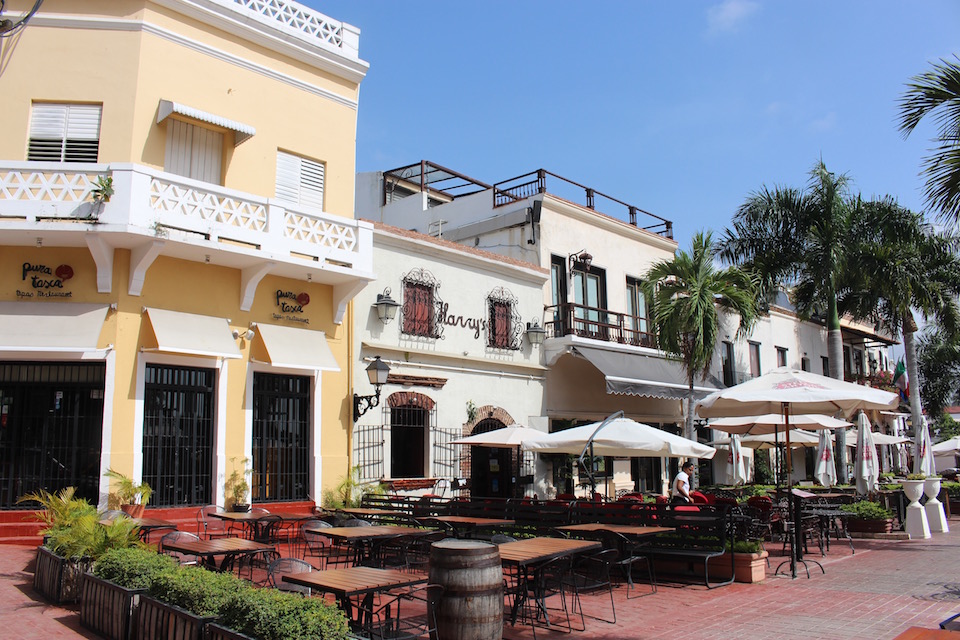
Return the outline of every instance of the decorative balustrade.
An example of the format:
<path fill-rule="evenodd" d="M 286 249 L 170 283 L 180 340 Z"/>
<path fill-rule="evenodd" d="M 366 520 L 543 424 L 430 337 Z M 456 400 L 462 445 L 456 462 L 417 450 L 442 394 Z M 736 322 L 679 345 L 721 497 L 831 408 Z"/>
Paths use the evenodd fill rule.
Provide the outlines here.
<path fill-rule="evenodd" d="M 566 303 L 549 307 L 546 311 L 548 320 L 544 323 L 548 337 L 559 337 L 567 335 L 574 335 L 609 342 L 656 348 L 655 334 L 647 330 L 651 325 L 648 319 L 618 312 L 572 303 Z"/>
<path fill-rule="evenodd" d="M 339 49 L 346 55 L 356 59 L 359 47 L 359 31 L 350 25 L 330 18 L 299 3 L 286 0 L 213 0 L 223 6 L 239 9 L 257 19 L 271 22 L 307 39 L 316 39 Z"/>

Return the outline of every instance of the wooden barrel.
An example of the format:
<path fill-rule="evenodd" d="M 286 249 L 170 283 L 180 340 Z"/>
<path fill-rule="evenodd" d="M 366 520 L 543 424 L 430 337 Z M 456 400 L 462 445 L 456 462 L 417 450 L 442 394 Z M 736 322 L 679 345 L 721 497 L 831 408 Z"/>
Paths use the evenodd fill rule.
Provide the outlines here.
<path fill-rule="evenodd" d="M 437 608 L 438 640 L 488 640 L 501 639 L 503 631 L 503 576 L 498 547 L 489 543 L 467 540 L 446 539 L 435 543 L 431 546 L 429 578 L 431 583 L 443 585 L 445 590 Z"/>

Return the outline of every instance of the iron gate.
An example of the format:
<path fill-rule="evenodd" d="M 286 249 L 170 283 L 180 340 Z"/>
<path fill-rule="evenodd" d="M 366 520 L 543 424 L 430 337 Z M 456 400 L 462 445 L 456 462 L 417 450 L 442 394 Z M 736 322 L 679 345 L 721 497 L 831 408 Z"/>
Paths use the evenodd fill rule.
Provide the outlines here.
<path fill-rule="evenodd" d="M 309 431 L 310 389 L 310 377 L 257 373 L 254 376 L 252 463 L 253 472 L 251 485 L 253 500 L 257 502 L 278 501 L 295 501 L 308 499 L 310 442 Z"/>

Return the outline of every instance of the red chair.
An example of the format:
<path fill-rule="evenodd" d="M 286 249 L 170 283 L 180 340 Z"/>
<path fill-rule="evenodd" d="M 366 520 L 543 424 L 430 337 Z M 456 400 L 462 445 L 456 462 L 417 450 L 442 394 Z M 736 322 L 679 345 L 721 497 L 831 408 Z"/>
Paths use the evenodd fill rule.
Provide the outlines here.
<path fill-rule="evenodd" d="M 699 491 L 694 491 L 689 494 L 694 504 L 711 504 L 713 496 L 709 496 Z"/>
<path fill-rule="evenodd" d="M 668 504 L 669 500 L 668 496 L 659 495 L 655 497 L 655 503 L 658 504 Z"/>

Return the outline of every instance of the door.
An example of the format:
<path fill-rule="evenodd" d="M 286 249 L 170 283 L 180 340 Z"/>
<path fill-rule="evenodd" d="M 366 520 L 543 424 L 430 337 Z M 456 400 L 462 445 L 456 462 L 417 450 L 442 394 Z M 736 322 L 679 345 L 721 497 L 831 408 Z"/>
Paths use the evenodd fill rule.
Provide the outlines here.
<path fill-rule="evenodd" d="M 479 497 L 490 497 L 509 498 L 514 497 L 514 488 L 513 483 L 516 465 L 513 449 L 473 446 L 471 450 L 471 495 Z M 503 422 L 494 418 L 489 418 L 481 421 L 473 428 L 472 435 L 482 434 L 506 427 Z"/>
<path fill-rule="evenodd" d="M 602 310 L 606 308 L 605 287 L 605 273 L 602 269 L 591 267 L 589 272 L 578 269 L 572 273 L 574 296 L 574 301 L 577 306 L 575 312 L 575 328 L 578 335 L 606 340 L 607 330 L 606 314 Z"/>

